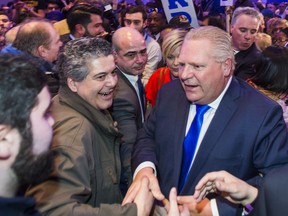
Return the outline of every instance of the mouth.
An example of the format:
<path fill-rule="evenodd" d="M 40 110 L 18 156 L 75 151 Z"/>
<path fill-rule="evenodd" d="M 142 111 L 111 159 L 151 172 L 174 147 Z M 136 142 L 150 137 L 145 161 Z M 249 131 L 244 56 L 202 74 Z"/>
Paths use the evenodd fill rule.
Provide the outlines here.
<path fill-rule="evenodd" d="M 109 99 L 111 95 L 112 97 L 113 95 L 114 89 L 111 90 L 106 92 L 99 92 L 98 94 Z"/>

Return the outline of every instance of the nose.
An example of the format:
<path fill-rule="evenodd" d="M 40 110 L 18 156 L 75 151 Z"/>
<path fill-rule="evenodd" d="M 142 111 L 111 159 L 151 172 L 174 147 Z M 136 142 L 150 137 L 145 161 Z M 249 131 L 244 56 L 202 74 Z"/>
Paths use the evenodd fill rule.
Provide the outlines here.
<path fill-rule="evenodd" d="M 105 31 L 102 25 L 99 27 L 99 32 L 102 33 Z"/>
<path fill-rule="evenodd" d="M 115 74 L 109 74 L 107 77 L 107 86 L 111 87 L 115 87 L 118 81 L 118 76 Z"/>
<path fill-rule="evenodd" d="M 188 65 L 183 66 L 179 67 L 179 77 L 183 80 L 185 80 L 189 78 L 190 76 L 191 78 L 191 75 L 192 71 L 190 70 Z"/>
<path fill-rule="evenodd" d="M 247 31 L 244 36 L 246 40 L 250 40 L 252 38 L 252 34 L 248 31 Z"/>
<path fill-rule="evenodd" d="M 178 58 L 179 57 L 175 57 L 173 63 L 176 67 L 177 66 L 179 65 Z"/>

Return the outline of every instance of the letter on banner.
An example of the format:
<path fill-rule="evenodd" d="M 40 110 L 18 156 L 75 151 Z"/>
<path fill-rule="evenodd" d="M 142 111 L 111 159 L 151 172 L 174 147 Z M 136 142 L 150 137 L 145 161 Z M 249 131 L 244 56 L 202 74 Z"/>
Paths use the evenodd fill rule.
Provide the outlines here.
<path fill-rule="evenodd" d="M 169 21 L 172 17 L 180 15 L 184 15 L 187 17 L 190 22 L 191 26 L 195 28 L 199 27 L 197 18 L 194 7 L 193 0 L 162 0 L 162 3 L 167 20 L 169 23 Z"/>
<path fill-rule="evenodd" d="M 233 0 L 220 0 L 220 6 L 233 6 Z"/>

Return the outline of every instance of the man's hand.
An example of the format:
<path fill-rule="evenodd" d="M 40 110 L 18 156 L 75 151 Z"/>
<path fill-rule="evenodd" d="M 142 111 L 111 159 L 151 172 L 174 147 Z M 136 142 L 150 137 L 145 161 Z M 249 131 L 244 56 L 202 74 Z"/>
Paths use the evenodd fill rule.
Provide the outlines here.
<path fill-rule="evenodd" d="M 203 199 L 210 193 L 217 193 L 231 202 L 237 204 L 241 204 L 244 206 L 249 203 L 252 203 L 256 198 L 258 194 L 258 190 L 240 179 L 239 179 L 225 171 L 221 171 L 217 172 L 212 172 L 205 175 L 198 183 L 195 188 L 194 198 L 196 199 L 196 202 L 200 202 Z"/>
<path fill-rule="evenodd" d="M 148 167 L 140 170 L 137 174 L 132 184 L 129 188 L 127 193 L 122 203 L 122 205 L 133 202 L 134 201 L 137 194 L 141 187 L 141 182 L 144 177 L 148 178 L 149 182 L 149 186 L 148 186 L 154 197 L 155 198 L 160 201 L 165 199 L 163 198 L 165 198 L 160 189 L 157 178 L 156 177 L 153 172 L 153 169 Z"/>
<path fill-rule="evenodd" d="M 146 216 L 150 214 L 153 204 L 154 200 L 153 196 L 150 190 L 149 189 L 149 182 L 148 178 L 144 177 L 143 177 L 141 181 L 141 184 L 138 192 L 135 198 L 134 202 L 137 206 L 137 216 Z"/>
<path fill-rule="evenodd" d="M 190 216 L 190 214 L 188 208 L 185 204 L 182 206 L 178 206 L 177 201 L 177 193 L 176 188 L 172 188 L 170 191 L 169 197 L 169 201 L 166 201 L 165 206 L 166 209 L 168 213 L 168 216 Z"/>

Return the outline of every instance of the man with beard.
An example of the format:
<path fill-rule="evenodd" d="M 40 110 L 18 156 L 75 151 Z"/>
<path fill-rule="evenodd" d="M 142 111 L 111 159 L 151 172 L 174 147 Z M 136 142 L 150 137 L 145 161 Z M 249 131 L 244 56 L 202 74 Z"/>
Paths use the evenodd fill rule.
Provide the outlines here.
<path fill-rule="evenodd" d="M 111 44 L 104 39 L 90 38 L 83 38 L 73 40 L 67 43 L 59 57 L 57 64 L 62 86 L 60 88 L 58 95 L 54 97 L 51 111 L 54 118 L 52 150 L 55 155 L 54 160 L 55 169 L 47 180 L 29 188 L 27 195 L 33 195 L 36 199 L 40 211 L 47 215 L 68 215 L 134 215 L 148 215 L 153 203 L 152 196 L 148 189 L 148 179 L 144 180 L 142 190 L 138 195 L 134 203 L 121 206 L 122 198 L 119 185 L 120 181 L 121 165 L 119 152 L 121 136 L 116 125 L 107 109 L 111 106 L 118 78 L 114 70 L 115 66 Z"/>
<path fill-rule="evenodd" d="M 69 13 L 67 16 L 67 22 L 70 32 L 70 33 L 62 35 L 59 39 L 65 44 L 69 41 L 75 39 L 83 37 L 94 37 L 102 35 L 105 31 L 103 27 L 103 24 L 102 11 L 96 7 L 91 5 L 84 4 L 80 4 L 70 9 Z"/>
<path fill-rule="evenodd" d="M 34 208 L 35 204 L 33 198 L 15 197 L 17 191 L 21 186 L 34 183 L 46 178 L 50 174 L 52 162 L 51 153 L 49 150 L 52 137 L 52 127 L 54 121 L 49 112 L 50 102 L 51 99 L 43 72 L 36 64 L 29 61 L 25 57 L 15 56 L 5 54 L 0 56 L 0 143 L 0 169 L 1 173 L 0 182 L 0 215 L 40 215 Z"/>

